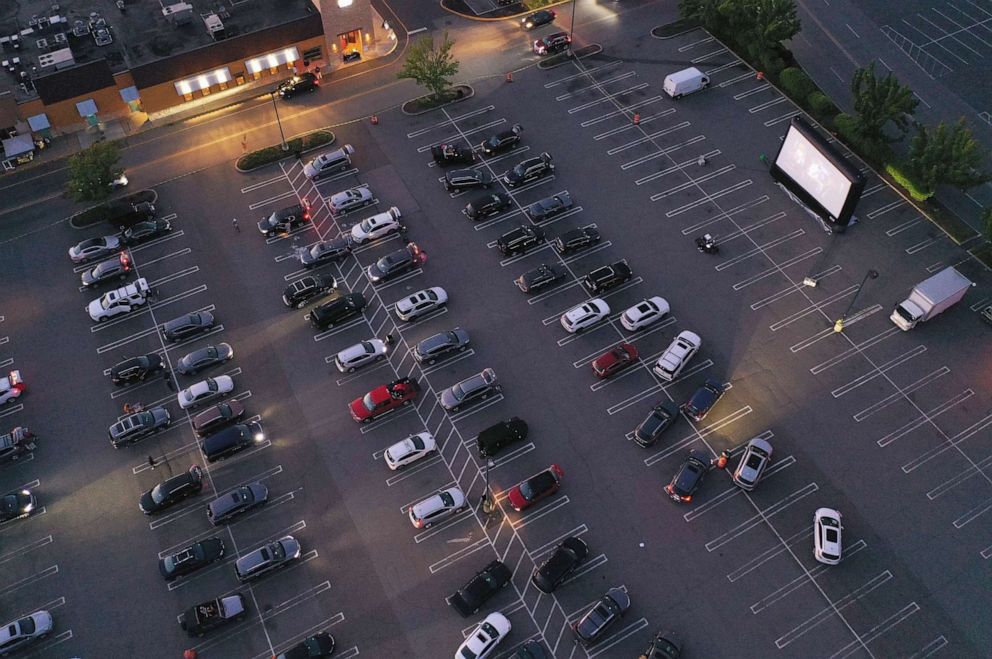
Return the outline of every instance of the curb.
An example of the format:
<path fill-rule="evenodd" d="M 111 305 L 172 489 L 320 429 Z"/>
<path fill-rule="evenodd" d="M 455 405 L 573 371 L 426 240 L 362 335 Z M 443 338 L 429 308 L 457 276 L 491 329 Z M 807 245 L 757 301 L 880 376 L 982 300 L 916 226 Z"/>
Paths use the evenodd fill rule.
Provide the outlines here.
<path fill-rule="evenodd" d="M 686 29 L 679 32 L 663 36 L 656 34 L 656 31 L 660 31 L 677 24 L 682 21 L 678 21 L 676 22 L 654 27 L 649 32 L 653 39 L 665 40 L 679 37 L 697 30 L 706 31 L 701 24 L 690 25 L 692 26 L 687 25 Z"/>
<path fill-rule="evenodd" d="M 68 219 L 68 223 L 71 228 L 79 230 L 91 227 L 106 222 L 106 217 L 100 217 L 99 219 L 79 225 L 76 224 L 74 220 L 81 215 L 88 212 L 106 205 L 120 202 L 137 203 L 144 203 L 140 201 L 128 201 L 146 192 L 151 193 L 152 197 L 150 201 L 153 205 L 158 201 L 158 191 L 152 188 L 148 188 L 120 197 L 110 199 L 72 214 Z"/>
<path fill-rule="evenodd" d="M 402 113 L 408 116 L 419 116 L 445 107 L 457 103 L 462 102 L 474 97 L 475 91 L 473 87 L 466 83 L 461 83 L 452 86 L 452 89 L 466 89 L 470 92 L 460 97 L 430 108 L 418 111 L 410 111 L 406 109 L 407 105 L 424 98 L 428 98 L 429 94 L 409 100 L 400 105 L 400 109 Z"/>
<path fill-rule="evenodd" d="M 286 140 L 287 144 L 294 139 L 299 138 L 320 131 L 324 131 L 331 134 L 331 139 L 327 142 L 305 149 L 299 151 L 287 150 L 285 157 L 274 160 L 249 168 L 242 168 L 238 165 L 238 161 L 250 154 L 245 154 L 234 161 L 235 170 L 241 173 L 248 173 L 283 161 L 287 159 L 300 157 L 302 154 L 325 148 L 336 143 L 336 134 L 332 131 L 322 128 L 317 128 L 306 132 L 291 136 Z M 270 148 L 277 148 L 281 145 L 271 145 L 255 151 L 259 151 Z"/>
<path fill-rule="evenodd" d="M 439 0 L 439 6 L 445 11 L 453 15 L 470 20 L 481 22 L 496 22 L 523 17 L 541 10 L 567 4 L 571 4 L 573 0 L 560 0 L 540 7 L 536 9 L 507 15 L 505 16 L 489 18 L 471 14 L 467 14 L 445 6 L 445 0 Z M 516 4 L 522 4 L 522 2 L 517 2 Z"/>

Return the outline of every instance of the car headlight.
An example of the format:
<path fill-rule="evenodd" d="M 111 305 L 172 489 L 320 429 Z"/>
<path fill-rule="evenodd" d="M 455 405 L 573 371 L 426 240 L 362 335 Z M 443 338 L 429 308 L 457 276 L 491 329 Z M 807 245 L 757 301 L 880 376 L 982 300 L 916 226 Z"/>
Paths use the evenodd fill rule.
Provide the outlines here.
<path fill-rule="evenodd" d="M 254 434 L 254 441 L 259 442 L 263 441 L 265 437 L 263 432 L 258 432 Z"/>

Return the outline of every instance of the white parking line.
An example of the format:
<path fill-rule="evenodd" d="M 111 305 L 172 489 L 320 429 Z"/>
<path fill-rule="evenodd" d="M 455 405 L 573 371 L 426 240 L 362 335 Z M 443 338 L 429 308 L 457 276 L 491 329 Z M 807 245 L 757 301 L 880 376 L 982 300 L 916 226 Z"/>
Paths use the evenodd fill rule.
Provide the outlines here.
<path fill-rule="evenodd" d="M 435 141 L 417 148 L 417 153 L 422 153 L 429 152 L 433 146 L 441 144 L 449 144 L 459 140 L 461 134 L 457 133 L 453 133 L 445 136 Z M 506 118 L 500 119 L 485 123 L 468 130 L 462 131 L 465 136 L 492 129 L 506 123 Z"/>
<path fill-rule="evenodd" d="M 801 542 L 805 544 L 809 542 L 812 536 L 812 529 L 804 528 L 788 538 L 778 538 L 778 542 L 745 563 L 740 567 L 727 574 L 728 581 L 733 583 L 741 579 L 782 553 L 791 552 L 790 547 Z"/>
<path fill-rule="evenodd" d="M 414 536 L 415 543 L 419 544 L 449 529 L 457 524 L 475 519 L 469 505 L 466 509 L 450 518 L 419 533 Z"/>
<path fill-rule="evenodd" d="M 776 640 L 776 647 L 782 649 L 823 622 L 831 616 L 849 606 L 892 579 L 892 573 L 886 570 L 863 585 L 833 602 L 833 606 L 824 607 L 818 612 L 804 621 Z M 856 641 L 859 647 L 864 647 L 865 639 L 859 637 L 860 641 Z"/>
<path fill-rule="evenodd" d="M 675 444 L 661 449 L 642 461 L 649 467 L 673 454 L 680 452 L 687 446 L 698 439 L 703 439 L 749 414 L 754 410 L 749 406 L 745 406 L 725 416 L 701 429 L 697 428 L 694 432 Z"/>
<path fill-rule="evenodd" d="M 31 542 L 19 548 L 0 555 L 0 564 L 7 562 L 19 556 L 41 548 L 50 544 L 53 542 L 53 535 L 49 535 L 45 537 Z"/>
<path fill-rule="evenodd" d="M 837 335 L 832 326 L 830 326 L 797 343 L 790 346 L 790 351 L 796 353 L 832 336 L 836 337 Z M 880 305 L 875 305 L 858 311 L 846 318 L 844 324 L 847 329 L 853 325 L 864 320 L 883 309 Z"/>
<path fill-rule="evenodd" d="M 544 88 L 548 89 L 578 78 L 589 78 L 594 72 L 602 72 L 614 68 L 623 64 L 623 60 L 614 60 L 596 67 L 588 68 L 584 68 L 581 72 L 558 78 L 550 82 L 544 84 Z"/>
<path fill-rule="evenodd" d="M 430 573 L 434 574 L 452 565 L 460 560 L 469 556 L 479 550 L 490 546 L 487 538 L 483 537 L 473 543 L 454 552 L 429 566 Z"/>
<path fill-rule="evenodd" d="M 556 101 L 561 101 L 568 100 L 590 89 L 596 88 L 598 86 L 608 84 L 637 75 L 636 71 L 631 70 L 600 81 L 595 81 L 588 85 L 584 86 L 570 87 L 571 91 L 554 97 Z"/>
<path fill-rule="evenodd" d="M 782 600 L 789 594 L 808 584 L 807 575 L 801 575 L 792 579 L 759 600 L 750 606 L 751 613 L 756 615 L 773 604 Z M 842 563 L 846 563 L 853 556 L 867 547 L 864 540 L 860 539 L 844 547 Z M 830 566 L 820 564 L 809 571 L 809 576 L 814 579 L 830 571 Z"/>
<path fill-rule="evenodd" d="M 832 390 L 831 394 L 834 398 L 838 398 L 881 376 L 886 372 L 926 352 L 927 348 L 922 345 L 918 345 L 913 348 L 881 364 L 874 365 L 873 370 L 859 376 Z"/>
<path fill-rule="evenodd" d="M 705 544 L 707 551 L 712 552 L 742 535 L 749 530 L 766 523 L 769 518 L 785 510 L 793 504 L 819 490 L 817 483 L 810 483 L 768 507 L 759 511 L 758 513 L 738 524 L 729 530 Z"/>
<path fill-rule="evenodd" d="M 460 121 L 471 117 L 480 115 L 495 109 L 495 106 L 490 105 L 483 108 L 471 111 L 461 115 L 453 117 L 448 115 L 447 119 L 443 121 L 435 123 L 427 127 L 407 134 L 407 138 L 410 139 L 423 135 L 435 129 L 453 125 Z"/>
<path fill-rule="evenodd" d="M 5 597 L 22 588 L 33 584 L 43 579 L 58 573 L 60 568 L 56 564 L 42 570 L 6 586 L 0 588 L 0 596 Z"/>
<path fill-rule="evenodd" d="M 946 480 L 936 487 L 929 490 L 926 494 L 927 498 L 931 501 L 952 490 L 957 486 L 965 482 L 992 464 L 992 455 L 979 461 L 973 466 L 969 466 L 952 477 Z M 986 506 L 987 502 L 981 505 Z M 960 527 L 955 523 L 956 528 Z"/>
<path fill-rule="evenodd" d="M 525 514 L 522 518 L 510 522 L 511 527 L 517 532 L 532 523 L 562 507 L 568 504 L 570 501 L 567 495 L 563 495 L 555 498 L 549 503 L 543 505 L 536 511 Z"/>
<path fill-rule="evenodd" d="M 594 651 L 586 650 L 587 656 L 591 659 L 600 655 L 613 647 L 627 638 L 647 627 L 649 623 L 646 618 L 642 618 L 608 636 L 593 646 Z"/>
<path fill-rule="evenodd" d="M 877 412 L 899 401 L 905 395 L 922 388 L 938 378 L 950 373 L 950 369 L 945 366 L 932 372 L 912 383 L 898 392 L 889 395 L 870 406 L 853 415 L 855 421 L 860 422 Z M 974 390 L 968 389 L 944 404 L 953 406 L 965 401 L 974 394 Z"/>
<path fill-rule="evenodd" d="M 626 123 L 618 127 L 613 128 L 593 136 L 593 139 L 597 141 L 622 133 L 629 130 L 638 130 L 642 126 L 667 116 L 676 112 L 676 108 L 668 108 L 656 113 L 642 115 L 638 124 Z"/>
<path fill-rule="evenodd" d="M 849 643 L 841 649 L 831 655 L 831 659 L 843 659 L 863 649 L 861 643 L 869 643 L 901 622 L 920 610 L 916 602 L 912 602 L 870 629 L 861 636 L 860 640 L 857 639 Z"/>

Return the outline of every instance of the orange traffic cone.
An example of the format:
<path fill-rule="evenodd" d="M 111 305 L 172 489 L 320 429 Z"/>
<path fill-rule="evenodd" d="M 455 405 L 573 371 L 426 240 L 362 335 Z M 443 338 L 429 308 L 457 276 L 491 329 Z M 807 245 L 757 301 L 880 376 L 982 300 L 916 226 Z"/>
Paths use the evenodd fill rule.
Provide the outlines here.
<path fill-rule="evenodd" d="M 508 84 L 513 82 L 513 76 L 512 72 L 507 72 L 505 76 L 505 80 Z"/>
<path fill-rule="evenodd" d="M 640 114 L 638 113 L 634 113 L 633 116 L 633 123 L 635 126 L 640 124 Z"/>

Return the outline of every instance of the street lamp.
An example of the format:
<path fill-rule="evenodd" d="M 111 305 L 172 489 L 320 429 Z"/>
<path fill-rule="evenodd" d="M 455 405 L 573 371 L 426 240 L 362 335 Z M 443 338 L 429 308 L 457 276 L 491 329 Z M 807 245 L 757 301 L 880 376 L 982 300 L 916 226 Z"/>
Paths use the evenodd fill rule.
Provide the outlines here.
<path fill-rule="evenodd" d="M 840 318 L 834 323 L 834 332 L 839 333 L 843 331 L 846 318 L 856 302 L 864 285 L 869 278 L 875 279 L 880 275 L 877 271 L 870 268 L 859 285 L 854 297 L 848 307 Z"/>
<path fill-rule="evenodd" d="M 568 34 L 569 38 L 569 46 L 573 39 L 574 26 L 576 9 L 576 0 L 572 0 L 572 4 L 571 21 L 569 32 Z M 571 47 L 570 45 L 569 50 L 570 55 L 572 52 Z"/>
<path fill-rule="evenodd" d="M 496 507 L 496 503 L 490 489 L 489 471 L 492 466 L 494 466 L 494 462 L 491 459 L 487 458 L 485 464 L 485 489 L 481 501 L 481 507 L 484 513 L 488 514 L 492 514 Z"/>
<path fill-rule="evenodd" d="M 278 106 L 275 99 L 277 91 L 271 91 L 270 96 L 272 101 L 276 116 L 281 138 L 281 148 L 285 151 L 289 149 L 288 143 L 286 142 L 278 111 Z"/>

